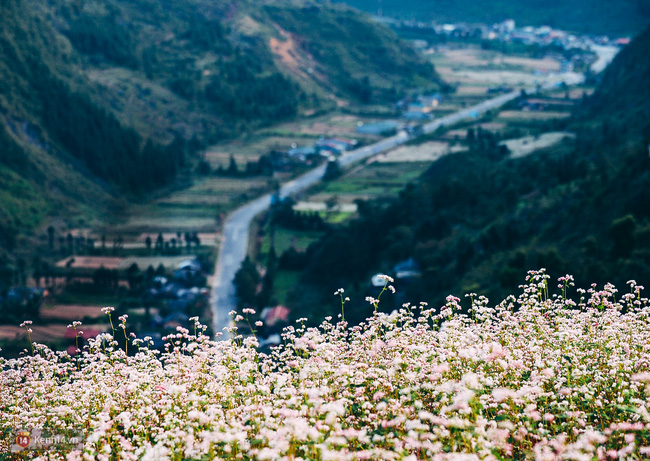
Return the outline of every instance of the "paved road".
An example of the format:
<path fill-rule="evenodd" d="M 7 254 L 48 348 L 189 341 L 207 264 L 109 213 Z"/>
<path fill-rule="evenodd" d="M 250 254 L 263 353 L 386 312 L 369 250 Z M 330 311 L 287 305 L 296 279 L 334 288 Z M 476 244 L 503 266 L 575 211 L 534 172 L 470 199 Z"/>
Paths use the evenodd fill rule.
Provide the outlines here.
<path fill-rule="evenodd" d="M 210 301 L 212 308 L 214 333 L 220 332 L 232 323 L 228 313 L 236 308 L 235 289 L 233 283 L 235 275 L 246 256 L 250 223 L 255 216 L 270 207 L 271 195 L 267 194 L 241 207 L 229 215 L 224 225 Z M 519 96 L 521 91 L 517 90 L 491 99 L 474 106 L 431 122 L 423 126 L 423 133 L 430 133 L 442 126 L 454 124 L 462 120 L 475 118 L 487 111 L 501 106 Z M 347 153 L 339 158 L 340 166 L 346 166 L 392 149 L 411 139 L 405 132 L 401 131 L 397 134 L 378 142 Z M 280 190 L 280 197 L 287 197 L 305 190 L 322 179 L 326 166 L 322 165 L 283 185 Z M 569 85 L 580 83 L 584 80 L 582 74 L 568 73 L 563 76 L 563 80 Z M 559 83 L 543 84 L 543 88 L 559 87 Z M 526 90 L 535 91 L 534 87 Z"/>

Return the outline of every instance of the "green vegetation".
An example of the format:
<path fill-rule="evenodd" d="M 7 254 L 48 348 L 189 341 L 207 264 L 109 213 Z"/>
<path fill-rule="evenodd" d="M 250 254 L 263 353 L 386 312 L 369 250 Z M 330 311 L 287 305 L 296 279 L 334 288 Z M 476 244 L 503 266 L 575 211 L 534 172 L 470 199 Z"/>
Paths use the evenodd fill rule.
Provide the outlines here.
<path fill-rule="evenodd" d="M 525 284 L 497 305 L 480 296 L 464 301 L 449 295 L 444 306 L 408 305 L 387 315 L 379 311 L 379 300 L 371 299 L 364 309 L 364 323 L 351 327 L 343 314 L 338 321 L 319 315 L 316 328 L 310 328 L 301 320 L 283 329 L 248 307 L 232 317 L 237 326 L 225 329 L 227 337 L 215 341 L 196 317 L 158 342 L 122 312 L 104 308 L 107 333 L 87 342 L 80 330 L 88 331 L 88 324 L 72 321 L 69 354 L 55 352 L 35 339 L 38 327 L 28 320 L 22 324 L 24 354 L 16 359 L 0 359 L 0 444 L 4 459 L 29 459 L 46 450 L 49 460 L 108 458 L 149 459 L 299 459 L 310 460 L 357 459 L 423 460 L 444 459 L 538 460 L 543 459 L 648 459 L 650 442 L 648 388 L 650 384 L 648 310 L 650 303 L 634 280 L 619 291 L 613 286 L 577 288 L 570 275 L 554 280 L 542 271 L 529 271 Z M 271 329 L 281 334 L 281 344 L 270 349 L 257 336 Z M 336 296 L 345 305 L 347 293 L 337 289 Z"/>
<path fill-rule="evenodd" d="M 436 22 L 442 24 L 447 22 L 484 23 L 491 24 L 511 17 L 521 24 L 538 26 L 544 24 L 571 31 L 599 34 L 606 33 L 630 34 L 640 31 L 650 20 L 650 4 L 642 0 L 622 0 L 616 3 L 616 8 L 607 0 L 519 0 L 515 1 L 501 0 L 446 0 L 442 1 L 428 0 L 365 0 L 340 0 L 353 6 L 376 14 L 380 8 L 385 16 Z"/>
<path fill-rule="evenodd" d="M 342 96 L 351 95 L 361 103 L 380 102 L 393 102 L 404 89 L 425 85 L 437 87 L 439 82 L 432 65 L 422 61 L 412 49 L 403 47 L 395 34 L 387 28 L 379 28 L 366 17 L 346 8 L 325 8 L 321 6 L 312 5 L 301 8 L 291 7 L 290 8 L 273 5 L 265 8 L 266 12 L 286 31 L 304 38 L 301 47 L 314 58 L 318 65 L 317 71 L 323 72 L 328 76 L 329 84 L 343 92 Z"/>
<path fill-rule="evenodd" d="M 445 294 L 475 292 L 496 300 L 502 300 L 519 282 L 517 274 L 529 267 L 545 267 L 554 274 L 573 273 L 581 284 L 611 280 L 622 286 L 632 273 L 641 282 L 650 283 L 650 208 L 650 167 L 647 147 L 650 141 L 650 126 L 647 121 L 647 100 L 641 87 L 650 77 L 650 69 L 637 58 L 650 52 L 646 31 L 615 60 L 593 97 L 581 106 L 576 118 L 560 123 L 576 133 L 576 138 L 522 158 L 509 158 L 495 136 L 484 130 L 468 130 L 467 142 L 470 152 L 446 156 L 436 162 L 416 181 L 408 185 L 395 200 L 377 200 L 359 204 L 359 218 L 340 228 L 334 228 L 304 254 L 300 289 L 292 290 L 288 304 L 299 317 L 316 315 L 311 306 L 331 305 L 331 314 L 337 313 L 331 297 L 332 288 L 344 287 L 354 301 L 372 293 L 370 277 L 377 272 L 395 275 L 394 265 L 413 257 L 422 269 L 419 277 L 395 280 L 401 294 L 385 304 L 390 309 L 406 301 L 415 302 L 426 300 L 434 305 L 443 304 Z M 357 322 L 354 312 L 361 312 L 362 300 L 346 307 L 346 318 Z M 621 101 L 610 109 L 599 105 L 599 98 Z"/>
<path fill-rule="evenodd" d="M 619 53 L 612 64 L 606 70 L 598 87 L 592 96 L 588 98 L 580 114 L 586 121 L 592 119 L 604 124 L 610 136 L 622 135 L 623 138 L 636 132 L 647 133 L 650 128 L 650 89 L 647 78 L 650 73 L 650 62 L 647 58 L 650 40 L 650 27 L 647 27 L 644 31 Z"/>
<path fill-rule="evenodd" d="M 36 236 L 51 224 L 65 233 L 74 228 L 96 228 L 129 219 L 126 228 L 146 227 L 144 212 L 151 211 L 160 224 L 171 216 L 166 228 L 213 228 L 221 213 L 269 187 L 266 178 L 242 179 L 225 199 L 222 191 L 233 186 L 229 178 L 215 178 L 207 202 L 200 204 L 158 198 L 165 192 L 190 187 L 183 199 L 194 194 L 194 175 L 212 172 L 209 162 L 195 154 L 207 146 L 307 113 L 324 113 L 334 107 L 376 101 L 381 103 L 415 86 L 437 87 L 438 81 L 432 66 L 419 58 L 388 29 L 376 24 L 365 15 L 350 8 L 308 1 L 279 6 L 273 2 L 194 0 L 161 2 L 134 0 L 70 2 L 66 0 L 8 0 L 0 5 L 0 171 L 4 175 L 0 183 L 0 258 L 2 271 L 15 266 L 17 256 L 31 262 L 38 244 Z M 340 35 L 345 27 L 355 27 L 371 45 L 355 44 L 341 62 L 328 58 L 341 52 L 347 40 L 360 40 L 361 35 Z M 299 25 L 300 16 L 307 10 L 312 15 L 309 29 Z M 397 62 L 394 67 L 373 63 L 380 55 Z M 323 31 L 338 27 L 335 41 Z M 284 52 L 272 44 L 277 42 L 293 46 Z M 310 50 L 318 48 L 322 54 L 313 57 Z M 260 151 L 251 161 L 255 162 L 265 151 Z"/>

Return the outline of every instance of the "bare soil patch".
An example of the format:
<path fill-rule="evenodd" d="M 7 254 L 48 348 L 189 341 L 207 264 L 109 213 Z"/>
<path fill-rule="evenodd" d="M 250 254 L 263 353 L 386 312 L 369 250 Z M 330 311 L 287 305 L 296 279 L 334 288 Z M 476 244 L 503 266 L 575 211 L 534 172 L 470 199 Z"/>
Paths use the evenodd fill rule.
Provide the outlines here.
<path fill-rule="evenodd" d="M 449 143 L 437 141 L 423 143 L 419 145 L 403 146 L 381 155 L 376 156 L 372 161 L 380 163 L 424 162 L 430 162 L 435 161 L 447 154 L 459 152 L 466 149 L 461 146 L 450 146 Z"/>
<path fill-rule="evenodd" d="M 530 69 L 544 71 L 551 71 L 556 72 L 560 70 L 560 66 L 559 62 L 554 59 L 550 58 L 538 59 L 519 57 L 515 57 L 505 56 L 496 62 L 500 61 L 507 64 L 525 67 Z"/>
<path fill-rule="evenodd" d="M 40 312 L 40 317 L 43 319 L 56 319 L 70 322 L 83 319 L 87 317 L 96 318 L 101 318 L 105 316 L 101 311 L 100 306 L 78 305 L 56 305 L 50 307 L 44 306 Z"/>

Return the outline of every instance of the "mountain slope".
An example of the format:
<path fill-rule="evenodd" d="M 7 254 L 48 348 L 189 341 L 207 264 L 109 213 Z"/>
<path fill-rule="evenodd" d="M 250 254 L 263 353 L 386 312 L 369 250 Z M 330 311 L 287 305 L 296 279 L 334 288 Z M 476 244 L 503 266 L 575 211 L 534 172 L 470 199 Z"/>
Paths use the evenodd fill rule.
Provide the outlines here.
<path fill-rule="evenodd" d="M 399 92 L 419 84 L 438 85 L 437 77 L 431 66 L 421 60 L 389 30 L 374 23 L 367 17 L 349 8 L 324 2 L 248 1 L 168 0 L 161 2 L 149 0 L 112 0 L 108 2 L 93 0 L 77 4 L 61 0 L 44 3 L 40 0 L 30 0 L 69 43 L 79 56 L 78 70 L 93 83 L 101 96 L 123 120 L 136 127 L 140 133 L 150 133 L 169 141 L 170 133 L 179 133 L 186 139 L 197 133 L 208 141 L 235 134 L 243 127 L 272 122 L 304 111 L 357 101 L 369 102 L 382 99 L 388 89 Z M 370 65 L 378 55 L 389 57 L 396 63 L 389 66 Z M 363 31 L 365 44 L 352 42 L 353 29 Z"/>
<path fill-rule="evenodd" d="M 14 241 L 17 227 L 29 232 L 54 213 L 74 223 L 77 215 L 100 216 L 116 197 L 138 197 L 173 181 L 198 146 L 309 110 L 322 109 L 356 101 L 373 102 L 417 85 L 438 86 L 436 72 L 386 30 L 352 9 L 322 2 L 289 4 L 285 2 L 144 0 L 77 1 L 9 0 L 0 3 L 0 168 L 2 172 L 0 220 L 8 230 L 0 241 Z M 308 63 L 308 51 L 318 47 L 331 56 L 344 49 L 345 35 L 332 40 L 295 26 L 304 8 L 312 12 L 314 31 L 338 26 L 342 17 L 353 27 L 362 27 L 373 47 L 357 46 L 337 65 L 315 59 Z M 399 64 L 392 68 L 367 65 L 379 51 L 396 58 Z M 277 46 L 293 43 L 292 55 L 300 62 L 295 68 L 288 66 Z"/>
<path fill-rule="evenodd" d="M 65 210 L 72 211 L 87 204 L 87 212 L 91 209 L 90 203 L 99 210 L 110 196 L 100 187 L 70 166 L 76 160 L 66 155 L 57 155 L 61 150 L 55 139 L 43 126 L 43 111 L 45 100 L 56 95 L 51 93 L 49 84 L 66 78 L 60 64 L 66 59 L 66 50 L 47 27 L 25 14 L 24 5 L 20 0 L 9 0 L 0 4 L 0 112 L 0 219 L 2 223 L 4 237 L 0 237 L 0 247 L 11 248 L 16 244 L 18 230 L 31 229 L 39 224 L 46 215 L 57 215 Z"/>
<path fill-rule="evenodd" d="M 637 33 L 650 22 L 650 3 L 646 0 L 623 0 L 616 2 L 615 8 L 608 0 L 522 0 L 510 1 L 498 0 L 494 1 L 482 0 L 475 1 L 465 0 L 341 0 L 351 5 L 377 15 L 381 9 L 384 16 L 442 23 L 451 22 L 488 23 L 500 22 L 507 18 L 512 18 L 522 25 L 546 25 L 570 31 L 598 34 L 608 33 L 617 34 L 630 34 Z"/>

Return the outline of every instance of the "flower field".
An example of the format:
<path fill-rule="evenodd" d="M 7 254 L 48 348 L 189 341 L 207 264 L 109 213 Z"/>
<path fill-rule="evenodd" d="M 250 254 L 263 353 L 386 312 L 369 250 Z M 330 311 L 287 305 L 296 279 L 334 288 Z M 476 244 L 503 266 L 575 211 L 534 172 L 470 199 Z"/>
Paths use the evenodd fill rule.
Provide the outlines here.
<path fill-rule="evenodd" d="M 23 450 L 20 456 L 75 460 L 288 459 L 361 459 L 412 460 L 537 459 L 541 460 L 650 459 L 650 306 L 633 281 L 621 296 L 613 286 L 575 290 L 570 276 L 562 277 L 556 290 L 544 271 L 530 272 L 521 294 L 492 307 L 485 298 L 468 295 L 469 314 L 461 314 L 460 299 L 450 296 L 442 309 L 408 305 L 390 315 L 369 311 L 370 318 L 360 326 L 326 320 L 316 329 L 299 324 L 284 331 L 285 344 L 268 355 L 258 352 L 254 335 L 216 342 L 202 334 L 203 328 L 198 322 L 194 333 L 183 329 L 168 338 L 167 352 L 151 351 L 143 340 L 130 340 L 127 355 L 109 335 L 100 337 L 75 358 L 37 345 L 20 359 L 0 361 L 0 453 L 11 452 L 17 429 L 39 429 L 53 433 L 83 431 L 84 444 L 70 448 L 52 446 L 46 451 Z M 114 331 L 122 340 L 129 335 L 125 317 Z"/>

